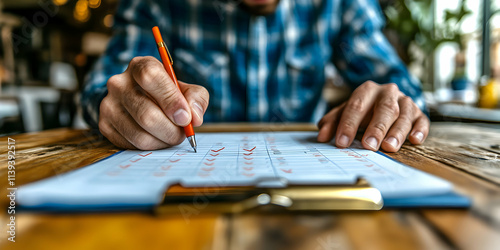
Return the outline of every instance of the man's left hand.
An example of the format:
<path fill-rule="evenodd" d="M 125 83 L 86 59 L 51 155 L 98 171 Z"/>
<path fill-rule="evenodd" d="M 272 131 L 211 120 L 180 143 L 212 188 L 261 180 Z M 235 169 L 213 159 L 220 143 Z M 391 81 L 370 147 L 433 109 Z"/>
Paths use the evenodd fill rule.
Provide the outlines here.
<path fill-rule="evenodd" d="M 381 148 L 388 152 L 397 152 L 405 141 L 407 137 L 412 144 L 421 144 L 427 137 L 429 130 L 430 122 L 428 118 L 418 107 L 411 98 L 402 93 L 396 84 L 384 84 L 380 85 L 370 81 L 368 81 L 357 88 L 352 94 L 349 100 L 343 104 L 333 109 L 321 119 L 318 125 L 319 129 L 318 142 L 328 142 L 335 136 L 335 143 L 337 147 L 342 148 L 349 147 L 354 139 L 358 130 L 366 128 L 363 137 L 361 141 L 364 148 L 375 151 Z"/>

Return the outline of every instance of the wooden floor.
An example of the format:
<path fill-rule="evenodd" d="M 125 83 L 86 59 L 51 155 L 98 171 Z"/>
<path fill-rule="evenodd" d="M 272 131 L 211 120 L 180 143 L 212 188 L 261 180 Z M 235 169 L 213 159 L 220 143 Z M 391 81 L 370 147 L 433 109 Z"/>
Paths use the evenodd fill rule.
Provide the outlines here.
<path fill-rule="evenodd" d="M 16 243 L 7 242 L 9 217 L 5 211 L 0 217 L 0 249 L 221 249 L 425 249 L 499 249 L 500 243 L 500 136 L 499 125 L 447 123 L 434 123 L 429 138 L 423 146 L 404 145 L 400 151 L 388 155 L 408 165 L 451 181 L 459 192 L 467 195 L 473 199 L 473 206 L 469 209 L 385 209 L 373 212 L 343 212 L 284 214 L 201 215 L 186 217 L 171 215 L 158 216 L 145 212 L 77 214 L 40 214 L 30 213 L 16 214 Z M 50 131 L 12 136 L 16 141 L 16 186 L 31 182 L 82 167 L 117 152 L 117 148 L 96 134 L 83 130 L 58 129 Z M 203 126 L 203 131 L 245 131 L 314 130 L 315 126 L 300 124 L 223 125 Z M 7 137 L 2 137 L 0 142 L 0 204 L 6 211 L 8 206 L 7 189 Z"/>

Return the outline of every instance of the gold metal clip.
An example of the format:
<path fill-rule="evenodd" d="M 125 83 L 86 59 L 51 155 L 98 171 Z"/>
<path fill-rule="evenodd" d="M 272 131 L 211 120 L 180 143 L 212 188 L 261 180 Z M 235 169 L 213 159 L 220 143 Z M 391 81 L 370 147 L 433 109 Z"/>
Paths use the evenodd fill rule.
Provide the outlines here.
<path fill-rule="evenodd" d="M 169 51 L 164 41 L 159 42 L 157 44 L 158 48 L 164 47 L 166 50 L 169 57 L 170 63 L 172 66 L 173 64 L 173 60 Z"/>

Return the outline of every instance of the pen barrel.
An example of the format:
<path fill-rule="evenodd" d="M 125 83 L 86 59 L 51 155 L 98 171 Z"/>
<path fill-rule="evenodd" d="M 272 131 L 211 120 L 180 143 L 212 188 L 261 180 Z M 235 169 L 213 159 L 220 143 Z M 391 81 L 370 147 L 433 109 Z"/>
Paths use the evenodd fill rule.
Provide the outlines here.
<path fill-rule="evenodd" d="M 184 130 L 186 137 L 194 136 L 195 135 L 192 124 L 187 125 L 185 128 L 184 126 Z"/>

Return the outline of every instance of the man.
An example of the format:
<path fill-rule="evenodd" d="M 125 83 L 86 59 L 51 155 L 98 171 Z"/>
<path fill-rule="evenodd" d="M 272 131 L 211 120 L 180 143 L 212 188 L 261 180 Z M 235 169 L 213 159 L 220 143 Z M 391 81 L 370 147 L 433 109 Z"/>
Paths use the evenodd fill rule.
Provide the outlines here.
<path fill-rule="evenodd" d="M 318 142 L 326 142 L 335 138 L 336 147 L 349 147 L 359 129 L 366 128 L 362 140 L 363 147 L 372 150 L 398 151 L 408 136 L 410 143 L 421 144 L 429 132 L 429 121 L 422 111 L 424 104 L 419 83 L 412 79 L 382 34 L 383 20 L 376 0 L 251 0 L 229 1 L 183 0 L 159 1 L 122 0 L 115 16 L 115 33 L 104 56 L 100 59 L 89 76 L 82 100 L 86 120 L 101 131 L 109 140 L 119 147 L 152 150 L 179 144 L 185 139 L 181 127 L 193 122 L 193 126 L 200 126 L 204 121 L 247 121 L 254 122 L 277 121 L 302 121 L 319 122 Z M 347 83 L 355 90 L 348 101 L 325 114 L 326 104 L 320 99 L 325 77 L 325 65 L 333 63 Z M 159 26 L 173 59 L 175 71 L 180 82 L 181 92 L 177 89 L 161 64 L 151 30 L 154 25 Z"/>

